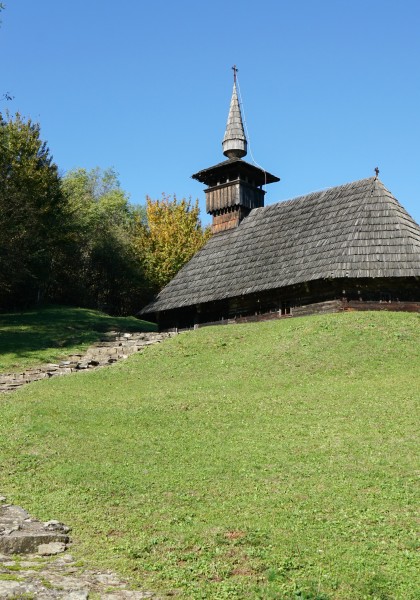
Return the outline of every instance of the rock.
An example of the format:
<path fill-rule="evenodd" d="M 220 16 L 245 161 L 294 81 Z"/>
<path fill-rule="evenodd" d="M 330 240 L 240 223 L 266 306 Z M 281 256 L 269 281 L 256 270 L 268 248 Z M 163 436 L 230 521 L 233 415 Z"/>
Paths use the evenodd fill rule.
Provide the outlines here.
<path fill-rule="evenodd" d="M 66 549 L 66 544 L 61 542 L 51 542 L 46 544 L 40 544 L 38 547 L 38 554 L 42 556 L 46 556 L 55 555 L 64 552 Z"/>
<path fill-rule="evenodd" d="M 5 600 L 10 599 L 22 597 L 22 587 L 21 582 L 17 581 L 4 581 L 0 580 L 0 598 Z"/>
<path fill-rule="evenodd" d="M 11 523 L 17 523 L 26 519 L 30 518 L 29 513 L 19 506 L 8 504 L 0 507 L 0 523 L 10 522 Z"/>
<path fill-rule="evenodd" d="M 13 532 L 18 531 L 22 528 L 18 525 L 9 529 L 3 528 L 2 527 L 1 535 L 10 536 Z"/>
<path fill-rule="evenodd" d="M 24 561 L 16 558 L 0 554 L 0 571 L 2 575 L 6 575 L 3 580 L 0 576 L 0 600 L 16 600 L 20 598 L 31 598 L 39 600 L 86 600 L 90 597 L 101 598 L 111 600 L 142 600 L 148 598 L 159 599 L 156 595 L 149 591 L 138 591 L 127 589 L 130 584 L 114 573 L 107 571 L 103 572 L 90 570 L 78 565 L 70 554 L 64 554 L 57 556 L 46 556 L 41 559 L 35 556 L 30 556 Z"/>
<path fill-rule="evenodd" d="M 121 581 L 115 574 L 107 572 L 105 573 L 99 573 L 95 574 L 95 581 L 105 585 L 108 586 L 113 586 L 121 584 Z"/>
<path fill-rule="evenodd" d="M 48 530 L 53 530 L 57 528 L 61 523 L 57 520 L 50 520 L 46 522 L 44 522 L 44 528 Z"/>
<path fill-rule="evenodd" d="M 107 600 L 143 600 L 149 598 L 155 598 L 154 594 L 150 592 L 137 591 L 129 590 L 119 590 L 118 592 L 114 592 L 108 593 L 106 595 Z"/>
<path fill-rule="evenodd" d="M 4 496 L 0 495 L 0 502 L 6 502 L 7 498 Z"/>
<path fill-rule="evenodd" d="M 30 518 L 29 514 L 20 507 L 12 505 L 2 505 L 0 508 L 0 552 L 4 554 L 25 554 L 36 552 L 40 544 L 48 544 L 51 542 L 60 542 L 65 544 L 70 540 L 64 530 L 48 531 L 44 529 L 44 525 L 38 521 Z"/>
<path fill-rule="evenodd" d="M 55 559 L 54 563 L 52 563 L 56 566 L 65 566 L 69 564 L 74 562 L 74 556 L 66 552 L 66 554 L 64 554 Z"/>
<path fill-rule="evenodd" d="M 67 526 L 60 522 L 56 520 L 51 520 L 49 521 L 44 523 L 44 529 L 47 531 L 59 531 L 64 533 L 68 533 L 72 530 Z"/>

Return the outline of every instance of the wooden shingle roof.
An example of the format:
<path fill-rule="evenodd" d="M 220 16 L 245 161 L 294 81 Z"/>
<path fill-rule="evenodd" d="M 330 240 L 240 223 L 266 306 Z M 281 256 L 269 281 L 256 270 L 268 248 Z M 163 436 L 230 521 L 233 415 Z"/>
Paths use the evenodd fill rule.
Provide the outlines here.
<path fill-rule="evenodd" d="M 142 310 L 143 314 L 178 308 L 321 279 L 335 278 L 398 277 L 420 277 L 420 228 L 399 203 L 377 178 L 373 177 L 253 210 L 237 228 L 214 235 L 208 242 L 158 295 L 156 299 Z"/>
<path fill-rule="evenodd" d="M 221 173 L 226 174 L 231 180 L 235 179 L 239 176 L 248 176 L 254 181 L 255 185 L 264 185 L 280 181 L 280 178 L 248 162 L 238 158 L 231 158 L 227 160 L 193 174 L 192 178 L 204 183 L 209 186 L 217 185 Z"/>

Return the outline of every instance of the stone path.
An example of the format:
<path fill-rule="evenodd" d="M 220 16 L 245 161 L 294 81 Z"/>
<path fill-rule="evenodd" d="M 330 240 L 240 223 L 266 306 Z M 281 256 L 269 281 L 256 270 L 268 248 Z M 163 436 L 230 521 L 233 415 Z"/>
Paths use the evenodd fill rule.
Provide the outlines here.
<path fill-rule="evenodd" d="M 114 332 L 107 333 L 100 341 L 89 348 L 85 354 L 73 354 L 58 363 L 51 363 L 28 369 L 20 373 L 0 374 L 0 392 L 11 392 L 22 386 L 35 381 L 89 369 L 94 369 L 105 366 L 126 358 L 132 354 L 144 350 L 147 346 L 155 344 L 175 335 L 177 333 L 157 333 L 153 332 L 131 333 Z"/>
<path fill-rule="evenodd" d="M 110 571 L 87 570 L 76 563 L 71 554 L 65 552 L 70 540 L 68 535 L 70 528 L 56 520 L 44 523 L 32 518 L 23 508 L 5 503 L 6 497 L 0 496 L 0 600 L 54 600 L 58 599 L 77 600 L 142 600 L 146 598 L 159 599 L 154 593 L 150 592 L 130 589 L 129 583 Z"/>

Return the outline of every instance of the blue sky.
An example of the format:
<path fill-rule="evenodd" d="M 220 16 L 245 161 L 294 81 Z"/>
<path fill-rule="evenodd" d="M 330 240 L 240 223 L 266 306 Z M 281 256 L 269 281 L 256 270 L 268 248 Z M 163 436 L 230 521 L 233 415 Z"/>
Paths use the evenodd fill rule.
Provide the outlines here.
<path fill-rule="evenodd" d="M 62 173 L 74 167 L 114 167 L 133 203 L 143 203 L 147 194 L 155 198 L 163 192 L 198 198 L 204 208 L 203 186 L 190 178 L 193 173 L 223 160 L 221 146 L 232 89 L 232 65 L 236 63 L 253 156 L 261 166 L 282 178 L 281 182 L 267 187 L 267 204 L 373 175 L 375 166 L 380 167 L 380 178 L 419 223 L 420 219 L 420 4 L 417 0 L 244 0 L 239 1 L 147 0 L 3 0 L 6 5 L 0 29 L 1 92 L 11 92 L 15 100 L 0 103 L 0 110 L 18 111 L 40 122 L 42 132 Z"/>

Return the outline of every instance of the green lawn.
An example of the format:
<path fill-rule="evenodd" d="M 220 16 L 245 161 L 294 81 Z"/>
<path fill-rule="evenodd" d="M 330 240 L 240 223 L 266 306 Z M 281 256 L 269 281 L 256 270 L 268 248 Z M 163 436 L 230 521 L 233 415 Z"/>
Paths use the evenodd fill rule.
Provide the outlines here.
<path fill-rule="evenodd" d="M 225 327 L 205 328 L 179 336 L 108 368 L 35 383 L 16 393 L 0 397 L 0 491 L 42 519 L 59 519 L 73 526 L 74 554 L 88 566 L 107 567 L 124 574 L 141 587 L 189 599 L 418 599 L 420 594 L 416 515 L 418 500 L 418 405 L 420 385 L 420 316 L 412 313 L 349 313 Z"/>
<path fill-rule="evenodd" d="M 24 368 L 42 363 L 52 362 L 64 357 L 73 352 L 77 353 L 83 351 L 91 344 L 99 339 L 104 332 L 112 330 L 135 331 L 148 331 L 156 329 L 153 324 L 131 317 L 127 318 L 113 317 L 94 310 L 53 306 L 51 307 L 18 313 L 0 313 L 0 373 L 19 371 Z"/>

